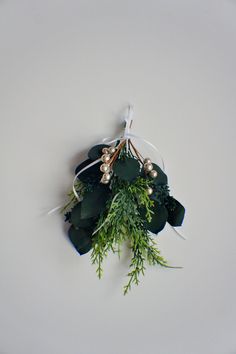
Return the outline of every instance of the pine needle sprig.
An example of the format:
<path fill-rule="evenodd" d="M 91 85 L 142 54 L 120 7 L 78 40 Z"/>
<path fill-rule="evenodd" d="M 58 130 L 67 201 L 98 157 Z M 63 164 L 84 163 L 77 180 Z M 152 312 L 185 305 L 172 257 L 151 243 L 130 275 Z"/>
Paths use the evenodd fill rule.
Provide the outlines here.
<path fill-rule="evenodd" d="M 144 275 L 146 267 L 145 268 L 146 261 L 150 264 L 159 264 L 166 267 L 167 263 L 160 255 L 160 252 L 154 245 L 153 241 L 144 225 L 144 221 L 139 211 L 141 207 L 146 211 L 145 216 L 146 220 L 150 221 L 153 213 L 152 208 L 154 202 L 149 197 L 147 193 L 148 181 L 140 177 L 132 184 L 118 180 L 113 185 L 113 194 L 111 199 L 109 200 L 106 212 L 102 214 L 98 222 L 93 238 L 93 248 L 91 256 L 92 263 L 98 266 L 96 271 L 99 278 L 103 276 L 103 270 L 102 265 L 104 260 L 107 256 L 109 251 L 120 254 L 121 245 L 125 240 L 129 240 L 132 256 L 130 267 L 130 271 L 128 274 L 128 281 L 124 288 L 124 294 L 127 294 L 133 284 L 138 285 L 139 281 L 140 275 Z"/>

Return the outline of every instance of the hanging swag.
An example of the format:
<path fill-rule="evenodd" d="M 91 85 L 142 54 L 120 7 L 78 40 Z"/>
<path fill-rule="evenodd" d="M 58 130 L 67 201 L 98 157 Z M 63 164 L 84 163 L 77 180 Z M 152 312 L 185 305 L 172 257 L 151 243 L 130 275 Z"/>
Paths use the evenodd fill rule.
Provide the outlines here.
<path fill-rule="evenodd" d="M 66 222 L 71 224 L 68 233 L 69 239 L 81 256 L 91 250 L 91 262 L 97 266 L 97 274 L 100 279 L 103 273 L 102 263 L 110 251 L 120 255 L 123 242 L 128 243 L 132 253 L 127 283 L 124 287 L 124 295 L 130 290 L 133 284 L 139 284 L 140 274 L 144 275 L 146 264 L 155 265 L 171 268 L 179 267 L 171 267 L 161 255 L 156 245 L 155 237 L 168 223 L 173 227 L 181 226 L 184 218 L 185 209 L 170 193 L 167 176 L 164 171 L 164 162 L 161 167 L 149 158 L 144 158 L 134 145 L 133 140 L 138 137 L 130 133 L 132 121 L 132 107 L 128 106 L 123 135 L 111 141 L 94 146 L 88 151 L 88 158 L 77 166 L 72 190 L 68 195 L 70 200 L 63 208 Z M 152 144 L 143 139 L 141 140 L 147 143 L 156 150 Z"/>

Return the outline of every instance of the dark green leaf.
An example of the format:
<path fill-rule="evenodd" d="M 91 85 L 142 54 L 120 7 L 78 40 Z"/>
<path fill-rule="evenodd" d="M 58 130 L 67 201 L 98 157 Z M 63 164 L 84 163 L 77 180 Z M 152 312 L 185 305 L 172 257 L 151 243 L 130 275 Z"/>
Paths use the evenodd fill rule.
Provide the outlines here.
<path fill-rule="evenodd" d="M 153 209 L 154 213 L 153 215 L 152 213 L 152 218 L 151 222 L 146 225 L 148 230 L 152 232 L 157 234 L 158 233 L 164 228 L 168 217 L 168 212 L 165 206 L 159 206 L 156 202 Z"/>
<path fill-rule="evenodd" d="M 113 169 L 113 170 L 115 174 L 116 175 L 123 180 L 130 181 L 131 181 L 140 175 L 140 164 L 137 159 L 131 158 L 125 158 L 123 159 L 117 159 L 114 164 Z"/>
<path fill-rule="evenodd" d="M 106 147 L 109 147 L 109 145 L 105 144 L 100 144 L 98 145 L 97 145 L 91 148 L 88 153 L 88 157 L 92 160 L 95 160 L 101 157 L 103 153 L 102 154 L 102 149 Z"/>
<path fill-rule="evenodd" d="M 153 187 L 154 190 L 150 197 L 152 199 L 158 202 L 159 205 L 163 205 L 166 204 L 167 199 L 169 195 L 169 189 L 168 185 L 154 185 Z"/>
<path fill-rule="evenodd" d="M 93 162 L 91 159 L 87 159 L 85 160 L 78 165 L 75 170 L 75 174 L 76 174 L 81 171 L 84 167 L 88 166 L 89 164 Z"/>
<path fill-rule="evenodd" d="M 154 184 L 159 185 L 166 185 L 168 183 L 168 179 L 166 174 L 164 172 L 158 165 L 155 164 L 153 165 L 155 170 L 156 170 L 158 174 L 156 178 L 154 178 Z"/>
<path fill-rule="evenodd" d="M 107 199 L 109 198 L 110 192 L 108 186 L 106 186 L 99 184 L 101 185 L 96 186 L 93 190 L 86 193 L 81 203 L 81 218 L 84 219 L 94 217 L 100 214 L 105 208 Z"/>
<path fill-rule="evenodd" d="M 77 229 L 73 226 L 71 226 L 68 232 L 68 235 L 71 242 L 80 255 L 87 253 L 92 247 L 92 238 L 91 231 L 87 230 L 89 229 L 85 229 L 79 228 Z"/>
<path fill-rule="evenodd" d="M 159 166 L 154 163 L 153 162 L 153 166 L 154 170 L 156 170 L 158 174 L 156 178 L 153 179 L 154 184 L 159 185 L 164 185 L 168 183 L 168 179 L 166 174 L 164 172 Z"/>
<path fill-rule="evenodd" d="M 92 226 L 94 222 L 93 218 L 83 219 L 81 217 L 81 203 L 78 203 L 72 210 L 71 212 L 70 221 L 75 227 L 81 227 L 83 228 L 90 227 Z"/>
<path fill-rule="evenodd" d="M 167 210 L 168 208 L 168 220 L 167 220 L 170 225 L 175 227 L 177 226 L 181 226 L 184 218 L 185 213 L 185 209 L 182 204 L 180 204 L 177 200 L 172 197 L 168 197 Z"/>
<path fill-rule="evenodd" d="M 68 222 L 66 221 L 71 222 L 71 212 L 67 212 L 64 214 L 65 220 L 65 222 Z"/>
<path fill-rule="evenodd" d="M 100 170 L 100 166 L 102 162 L 100 164 L 98 161 L 98 163 L 90 167 L 86 170 L 81 173 L 78 177 L 82 182 L 87 183 L 97 183 L 100 181 L 102 174 L 102 173 Z M 75 173 L 76 174 L 91 163 L 94 161 L 90 159 L 87 159 L 77 166 Z"/>

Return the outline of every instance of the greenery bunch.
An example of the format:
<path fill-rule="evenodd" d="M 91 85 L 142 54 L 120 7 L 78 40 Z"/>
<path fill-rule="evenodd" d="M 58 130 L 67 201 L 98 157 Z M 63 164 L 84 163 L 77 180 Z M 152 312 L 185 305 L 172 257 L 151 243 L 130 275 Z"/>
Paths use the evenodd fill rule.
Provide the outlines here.
<path fill-rule="evenodd" d="M 125 241 L 129 246 L 132 253 L 127 283 L 124 287 L 124 295 L 128 292 L 133 284 L 138 284 L 140 280 L 140 275 L 144 275 L 147 264 L 170 267 L 165 259 L 161 256 L 153 236 L 160 232 L 168 221 L 173 226 L 181 226 L 184 216 L 185 209 L 179 202 L 169 195 L 169 189 L 166 175 L 158 165 L 152 164 L 152 169 L 155 168 L 156 174 L 152 179 L 145 169 L 145 163 L 138 152 L 130 141 L 126 144 L 122 141 L 117 144 L 110 159 L 109 171 L 111 175 L 109 179 L 109 185 L 104 178 L 104 170 L 100 161 L 96 164 L 91 163 L 100 157 L 103 151 L 112 147 L 105 145 L 97 145 L 88 152 L 89 159 L 85 161 L 76 168 L 76 173 L 78 177 L 75 188 L 80 197 L 79 202 L 73 192 L 69 192 L 69 201 L 63 209 L 65 220 L 71 224 L 68 234 L 71 242 L 81 255 L 92 249 L 91 256 L 91 262 L 97 266 L 96 271 L 99 278 L 103 276 L 103 262 L 110 252 L 116 253 L 120 256 L 121 246 Z"/>

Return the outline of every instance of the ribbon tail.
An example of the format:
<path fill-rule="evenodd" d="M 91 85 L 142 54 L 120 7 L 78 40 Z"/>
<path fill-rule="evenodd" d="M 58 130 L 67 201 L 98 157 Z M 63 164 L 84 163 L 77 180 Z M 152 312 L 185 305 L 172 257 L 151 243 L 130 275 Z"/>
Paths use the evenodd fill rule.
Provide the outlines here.
<path fill-rule="evenodd" d="M 184 240 L 187 240 L 187 238 L 182 234 L 176 230 L 176 228 L 170 225 L 172 229 L 176 234 L 177 235 Z"/>
<path fill-rule="evenodd" d="M 100 162 L 101 160 L 100 158 L 96 160 L 91 163 L 78 172 L 75 176 L 73 180 L 72 187 L 73 192 L 78 201 L 80 201 L 81 200 L 75 188 L 75 182 L 79 175 L 86 170 L 96 164 Z"/>
<path fill-rule="evenodd" d="M 63 206 L 64 205 L 57 205 L 59 206 L 55 207 L 47 212 L 47 215 L 50 215 L 61 209 Z"/>

